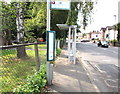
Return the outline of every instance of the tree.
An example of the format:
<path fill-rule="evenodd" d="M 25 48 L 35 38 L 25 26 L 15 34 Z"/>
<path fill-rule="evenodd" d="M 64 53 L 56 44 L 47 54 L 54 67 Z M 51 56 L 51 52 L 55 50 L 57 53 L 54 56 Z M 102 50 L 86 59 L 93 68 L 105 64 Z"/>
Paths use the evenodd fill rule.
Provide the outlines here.
<path fill-rule="evenodd" d="M 25 33 L 27 34 L 32 33 L 35 38 L 43 37 L 46 38 L 46 33 L 45 35 L 46 31 L 46 21 L 47 23 L 46 19 L 47 15 L 46 17 L 46 6 L 47 8 L 46 2 L 30 2 L 29 6 L 27 10 L 27 12 L 31 13 L 29 14 L 28 15 L 28 20 L 26 17 L 25 22 Z M 65 37 L 66 33 L 66 32 L 59 30 L 59 29 L 56 25 L 56 24 L 61 23 L 65 24 L 68 16 L 68 11 L 56 10 L 51 10 L 51 30 L 53 30 L 57 32 L 57 38 L 61 38 Z"/>
<path fill-rule="evenodd" d="M 13 31 L 16 31 L 16 25 L 15 21 L 16 23 L 15 19 L 16 15 L 15 17 L 16 12 L 15 14 L 15 9 L 14 4 L 8 4 L 4 2 L 1 2 L 2 4 L 1 19 L 2 17 L 2 29 L 3 37 L 2 35 L 3 39 L 3 43 L 4 41 L 3 45 L 11 45 L 12 43 L 12 39 L 14 39 L 14 36 L 15 32 Z"/>
<path fill-rule="evenodd" d="M 26 14 L 24 19 L 25 25 L 25 35 L 27 38 L 25 39 L 32 38 L 29 36 L 33 36 L 33 38 L 37 38 L 42 37 L 45 35 L 46 29 L 46 2 L 28 2 L 26 8 L 26 12 L 25 12 Z M 51 30 L 52 30 L 56 31 L 57 35 L 56 35 L 58 39 L 62 38 L 66 38 L 67 34 L 67 31 L 62 31 L 55 25 L 58 24 L 65 24 L 67 23 L 69 25 L 77 25 L 78 13 L 80 11 L 85 14 L 84 19 L 88 19 L 88 15 L 92 12 L 89 11 L 92 10 L 92 3 L 86 3 L 80 2 L 81 6 L 82 4 L 82 8 L 80 7 L 79 9 L 78 4 L 80 3 L 76 2 L 72 2 L 71 5 L 71 11 L 63 10 L 51 10 Z M 84 20 L 84 24 L 86 21 L 87 24 L 87 20 Z M 87 10 L 87 11 L 85 10 L 86 8 Z M 83 11 L 84 9 L 85 11 L 85 12 Z M 83 25 L 87 26 L 86 25 L 86 24 Z M 91 6 L 91 10 L 90 8 Z"/>
<path fill-rule="evenodd" d="M 118 23 L 117 26 L 118 34 L 117 39 L 120 43 L 120 23 Z"/>
<path fill-rule="evenodd" d="M 18 43 L 23 44 L 24 42 L 24 13 L 23 9 L 25 9 L 23 7 L 24 3 L 16 3 L 16 13 L 17 11 L 16 19 L 17 33 L 17 39 Z M 17 57 L 19 58 L 23 58 L 27 56 L 25 49 L 25 48 L 23 45 L 22 47 L 18 47 L 17 50 Z"/>
<path fill-rule="evenodd" d="M 59 29 L 56 25 L 57 24 L 64 24 L 73 25 L 77 25 L 77 21 L 78 11 L 78 6 L 77 8 L 78 2 L 71 2 L 71 10 L 70 11 L 64 10 L 52 10 L 51 13 L 51 29 L 55 31 L 56 31 L 57 36 L 56 34 L 58 40 L 59 39 L 66 38 L 67 36 L 68 29 L 67 31 L 63 30 L 65 31 Z"/>
<path fill-rule="evenodd" d="M 51 30 L 56 31 L 56 37 L 57 39 L 61 39 L 66 37 L 66 33 L 67 33 L 65 30 L 63 31 L 58 28 L 56 24 L 65 24 L 67 20 L 68 15 L 68 11 L 66 10 L 51 10 Z"/>
<path fill-rule="evenodd" d="M 82 15 L 81 17 L 83 18 L 81 25 L 82 24 L 85 30 L 85 26 L 86 27 L 88 22 L 90 18 L 90 16 L 92 12 L 93 6 L 93 2 L 71 2 L 71 10 L 69 11 L 53 10 L 52 9 L 51 22 L 51 29 L 56 31 L 57 33 L 57 38 L 66 38 L 67 34 L 67 30 L 66 32 L 64 31 L 59 30 L 59 28 L 55 25 L 58 24 L 64 24 L 73 25 L 77 25 L 78 15 L 79 11 Z M 80 27 L 79 25 L 78 27 Z"/>
<path fill-rule="evenodd" d="M 79 12 L 81 14 L 81 18 L 82 20 L 80 24 L 83 25 L 83 29 L 85 29 L 88 24 L 89 20 L 90 22 L 90 17 L 93 9 L 94 7 L 94 3 L 92 2 L 72 2 L 71 5 L 71 11 L 69 11 L 69 15 L 67 20 L 67 24 L 72 25 L 77 25 L 78 15 Z"/>
<path fill-rule="evenodd" d="M 78 13 L 78 4 L 80 3 L 76 2 L 71 2 L 71 10 L 69 12 L 68 17 L 66 23 L 66 24 L 71 25 L 77 25 Z"/>
<path fill-rule="evenodd" d="M 2 26 L 7 28 L 3 30 L 6 31 L 7 29 L 11 32 L 11 31 L 15 31 L 11 33 L 13 35 L 17 36 L 19 42 L 24 43 L 24 39 L 23 36 L 25 36 L 25 41 L 31 41 L 36 39 L 40 37 L 45 37 L 46 27 L 46 2 L 28 2 L 20 3 L 20 5 L 17 9 L 17 12 L 19 13 L 15 13 L 16 10 L 15 9 L 16 7 L 15 6 L 16 2 L 9 4 L 10 8 L 5 9 L 4 13 L 6 14 L 5 19 L 5 21 L 10 21 L 8 22 L 3 22 L 6 23 L 11 23 L 9 24 L 10 25 L 4 24 L 4 26 Z M 63 10 L 51 10 L 51 30 L 55 30 L 57 33 L 57 38 L 66 38 L 67 34 L 67 31 L 62 31 L 55 25 L 58 24 L 64 24 L 73 25 L 77 25 L 78 13 L 81 12 L 83 19 L 82 24 L 84 25 L 84 29 L 87 25 L 87 23 L 89 19 L 89 17 L 93 8 L 93 3 L 91 2 L 71 2 L 71 11 Z M 18 25 L 20 24 L 16 24 L 15 23 L 17 21 L 18 21 L 17 23 L 20 21 L 22 22 L 20 29 L 21 28 L 23 29 L 19 30 L 18 29 L 19 28 Z M 13 27 L 17 27 L 17 30 L 17 31 L 21 31 L 20 32 L 16 32 L 16 28 Z M 4 4 L 6 8 L 7 7 L 9 6 Z M 15 20 L 17 14 L 17 19 L 16 21 Z M 22 18 L 18 17 L 21 15 Z M 8 29 L 8 26 L 9 26 L 10 29 Z M 10 34 L 5 34 L 8 35 L 12 35 Z M 13 23 L 14 24 L 11 24 L 12 21 Z M 7 39 L 10 40 L 12 39 Z M 22 16 L 23 14 L 23 18 Z M 14 38 L 15 40 L 15 37 Z"/>
<path fill-rule="evenodd" d="M 92 9 L 93 11 L 94 6 L 94 2 L 80 2 L 79 5 L 79 13 L 81 13 L 82 20 L 80 24 L 83 25 L 83 29 L 85 29 L 88 24 L 88 23 L 91 19 Z"/>
<path fill-rule="evenodd" d="M 46 2 L 30 2 L 29 6 L 28 4 L 27 12 L 28 14 L 26 18 L 25 19 L 25 31 L 26 35 L 29 35 L 27 36 L 26 36 L 27 38 L 30 34 L 33 36 L 35 37 L 33 38 L 38 38 L 43 37 L 43 35 L 46 31 Z"/>
<path fill-rule="evenodd" d="M 17 37 L 17 41 L 21 44 L 24 43 L 24 21 L 23 14 L 24 16 L 23 8 L 24 10 L 24 6 L 23 4 L 25 3 L 15 3 L 15 2 L 8 4 L 4 2 L 2 2 L 2 16 L 1 14 L 2 18 L 2 28 L 3 36 L 4 44 L 7 45 L 11 45 L 12 43 L 12 36 L 11 38 L 12 34 L 14 36 L 16 32 Z M 17 56 L 18 58 L 22 58 L 27 56 L 26 54 L 25 47 L 18 47 L 17 50 Z"/>

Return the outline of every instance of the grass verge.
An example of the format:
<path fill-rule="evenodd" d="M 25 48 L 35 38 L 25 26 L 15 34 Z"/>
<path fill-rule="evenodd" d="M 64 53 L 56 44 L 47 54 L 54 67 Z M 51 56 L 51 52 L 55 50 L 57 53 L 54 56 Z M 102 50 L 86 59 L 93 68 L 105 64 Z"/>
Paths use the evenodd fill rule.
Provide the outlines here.
<path fill-rule="evenodd" d="M 0 79 L 2 83 L 1 82 L 2 89 L 1 87 L 0 92 L 12 92 L 14 88 L 23 84 L 26 84 L 27 83 L 26 80 L 27 77 L 33 75 L 35 72 L 36 67 L 35 54 L 34 49 L 34 45 L 29 45 L 31 46 L 26 46 L 26 52 L 28 56 L 27 58 L 23 59 L 19 59 L 17 58 L 17 54 L 16 49 L 14 49 L 2 50 L 2 54 L 1 59 L 2 57 L 2 63 L 0 63 L 1 74 Z M 41 63 L 42 64 L 44 64 L 46 60 L 46 55 L 45 57 L 46 53 L 46 45 L 40 45 L 38 46 L 39 48 L 39 55 Z M 43 49 L 45 50 L 40 50 Z"/>

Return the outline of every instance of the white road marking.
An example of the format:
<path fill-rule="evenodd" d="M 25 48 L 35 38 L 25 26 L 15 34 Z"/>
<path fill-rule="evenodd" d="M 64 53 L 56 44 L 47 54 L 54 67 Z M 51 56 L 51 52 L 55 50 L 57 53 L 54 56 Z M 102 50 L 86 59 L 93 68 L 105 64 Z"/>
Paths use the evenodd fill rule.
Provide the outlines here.
<path fill-rule="evenodd" d="M 106 72 L 101 70 L 96 64 L 95 66 L 98 70 L 98 71 L 102 73 L 106 73 Z"/>
<path fill-rule="evenodd" d="M 101 60 L 107 62 L 112 61 L 110 60 Z"/>
<path fill-rule="evenodd" d="M 104 80 L 104 81 L 108 87 L 117 88 L 118 88 L 118 80 L 106 79 L 108 80 Z M 114 83 L 116 85 L 110 85 L 108 82 Z"/>

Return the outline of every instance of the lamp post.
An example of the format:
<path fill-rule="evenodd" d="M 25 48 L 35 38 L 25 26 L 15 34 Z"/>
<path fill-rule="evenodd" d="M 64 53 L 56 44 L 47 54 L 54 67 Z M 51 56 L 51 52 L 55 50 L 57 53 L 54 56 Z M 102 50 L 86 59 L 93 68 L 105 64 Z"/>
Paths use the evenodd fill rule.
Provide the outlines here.
<path fill-rule="evenodd" d="M 115 45 L 115 35 L 116 27 L 115 25 L 114 31 L 114 47 Z M 115 19 L 115 23 L 116 25 L 116 15 L 113 15 Z"/>

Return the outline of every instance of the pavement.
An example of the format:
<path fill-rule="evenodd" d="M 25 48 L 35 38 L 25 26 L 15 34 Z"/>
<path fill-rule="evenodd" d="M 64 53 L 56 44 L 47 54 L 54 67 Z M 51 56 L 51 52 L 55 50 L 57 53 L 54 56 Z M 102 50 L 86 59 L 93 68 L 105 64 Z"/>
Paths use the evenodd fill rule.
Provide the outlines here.
<path fill-rule="evenodd" d="M 55 62 L 53 77 L 52 85 L 50 86 L 49 87 L 48 91 L 51 92 L 99 92 L 99 91 L 95 85 L 94 84 L 89 75 L 89 74 L 83 65 L 79 57 L 78 59 L 77 57 L 76 64 L 73 64 L 72 61 L 69 65 L 68 62 L 68 60 L 67 55 L 68 57 L 68 52 L 66 48 L 67 47 L 63 48 L 61 53 L 57 58 Z"/>

